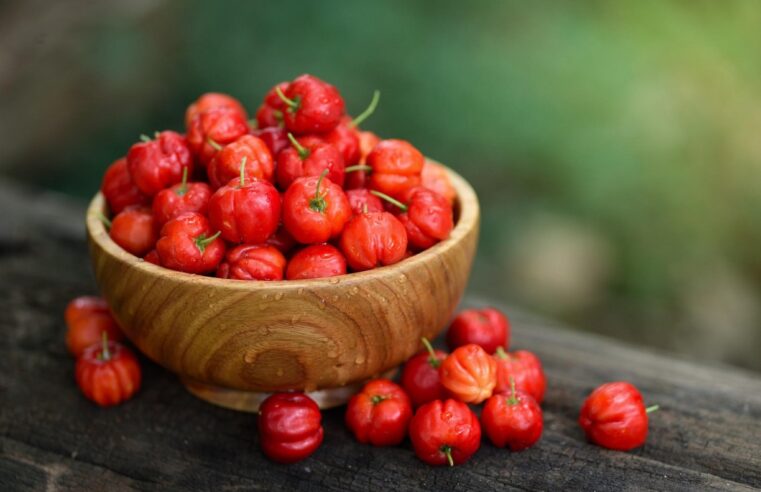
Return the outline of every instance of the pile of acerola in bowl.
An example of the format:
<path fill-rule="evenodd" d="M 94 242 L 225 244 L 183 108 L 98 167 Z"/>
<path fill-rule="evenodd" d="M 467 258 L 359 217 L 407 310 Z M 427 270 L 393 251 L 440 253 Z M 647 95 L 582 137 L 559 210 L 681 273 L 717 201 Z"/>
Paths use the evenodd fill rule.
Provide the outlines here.
<path fill-rule="evenodd" d="M 219 92 L 204 94 L 186 109 L 186 135 L 169 130 L 155 133 L 153 137 L 144 136 L 106 170 L 101 189 L 113 217 L 102 217 L 112 239 L 128 252 L 169 269 L 241 280 L 288 280 L 327 277 L 393 264 L 448 237 L 452 229 L 455 192 L 442 166 L 427 160 L 410 142 L 396 139 L 381 140 L 373 133 L 359 130 L 359 124 L 375 110 L 380 94 L 376 91 L 369 107 L 354 120 L 346 114 L 344 101 L 337 88 L 311 75 L 303 75 L 290 82 L 279 83 L 268 92 L 251 122 L 240 101 Z"/>
<path fill-rule="evenodd" d="M 451 353 L 435 350 L 427 339 L 422 338 L 423 350 L 406 361 L 398 384 L 388 379 L 380 378 L 369 381 L 348 402 L 344 421 L 358 442 L 375 446 L 397 446 L 409 437 L 415 454 L 426 464 L 453 466 L 467 461 L 481 446 L 482 430 L 494 446 L 520 452 L 539 442 L 543 428 L 543 413 L 540 405 L 545 397 L 546 380 L 541 361 L 535 354 L 526 350 L 507 352 L 510 340 L 510 325 L 504 314 L 493 308 L 462 310 L 451 324 L 446 339 Z M 137 359 L 130 349 L 115 341 L 123 337 L 105 302 L 100 298 L 83 297 L 71 301 L 65 314 L 68 330 L 66 340 L 70 352 L 77 357 L 76 380 L 84 395 L 101 406 L 112 406 L 130 399 L 140 387 L 141 373 Z M 306 393 L 294 391 L 272 393 L 259 407 L 258 425 L 261 450 L 272 460 L 281 463 L 294 463 L 309 457 L 323 442 L 322 414 L 317 404 Z M 577 420 L 590 441 L 605 448 L 625 451 L 644 445 L 648 432 L 648 414 L 658 406 L 646 408 L 639 390 L 626 381 L 599 385 L 584 402 Z M 472 407 L 484 403 L 479 416 Z"/>

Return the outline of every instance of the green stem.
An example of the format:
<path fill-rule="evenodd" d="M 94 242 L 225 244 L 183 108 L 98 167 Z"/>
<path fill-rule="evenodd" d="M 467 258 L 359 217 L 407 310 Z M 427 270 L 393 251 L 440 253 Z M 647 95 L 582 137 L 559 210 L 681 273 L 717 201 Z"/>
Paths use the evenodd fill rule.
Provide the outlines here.
<path fill-rule="evenodd" d="M 286 96 L 282 91 L 279 86 L 275 86 L 275 90 L 277 94 L 284 103 L 293 111 L 297 110 L 300 105 L 300 101 L 291 99 Z"/>
<path fill-rule="evenodd" d="M 326 205 L 324 197 L 320 196 L 320 188 L 322 181 L 328 173 L 329 170 L 327 168 L 323 170 L 318 179 L 314 198 L 310 202 L 310 208 L 315 211 L 322 213 L 325 209 Z"/>
<path fill-rule="evenodd" d="M 207 137 L 207 143 L 211 146 L 217 151 L 218 151 L 222 150 L 223 146 L 218 143 L 210 137 Z"/>
<path fill-rule="evenodd" d="M 369 117 L 373 114 L 378 104 L 380 97 L 380 90 L 375 90 L 371 101 L 367 108 L 359 115 L 350 122 L 349 126 L 353 128 L 357 127 Z"/>
<path fill-rule="evenodd" d="M 241 161 L 240 167 L 239 186 L 239 187 L 243 187 L 245 182 L 245 165 L 247 160 L 247 156 L 244 156 Z"/>
<path fill-rule="evenodd" d="M 371 190 L 370 193 L 384 200 L 385 200 L 399 208 L 403 212 L 405 212 L 409 209 L 406 205 L 384 193 L 380 192 L 376 190 Z"/>
<path fill-rule="evenodd" d="M 372 170 L 372 167 L 365 165 L 357 164 L 359 165 L 354 165 L 346 167 L 345 169 L 345 173 L 348 173 L 358 171 L 364 171 L 368 172 Z"/>
<path fill-rule="evenodd" d="M 496 350 L 495 355 L 501 359 L 508 359 L 510 358 L 509 354 L 505 351 L 503 347 L 499 346 Z"/>
<path fill-rule="evenodd" d="M 104 330 L 102 333 L 102 349 L 99 358 L 101 360 L 107 361 L 111 359 L 111 355 L 108 346 L 108 332 Z"/>
<path fill-rule="evenodd" d="M 428 358 L 429 363 L 433 368 L 437 368 L 441 365 L 441 361 L 437 358 L 433 347 L 428 339 L 422 336 L 421 341 L 429 354 L 429 360 Z"/>
<path fill-rule="evenodd" d="M 144 134 L 141 134 L 140 137 L 139 137 L 142 142 L 151 142 L 152 140 L 150 137 Z"/>
<path fill-rule="evenodd" d="M 441 451 L 446 455 L 449 466 L 452 467 L 454 466 L 454 461 L 452 455 L 452 450 L 451 446 L 447 445 L 445 445 L 441 447 Z"/>
<path fill-rule="evenodd" d="M 302 161 L 309 157 L 311 151 L 300 144 L 297 140 L 292 133 L 288 132 L 287 136 L 292 145 L 297 151 Z"/>
<path fill-rule="evenodd" d="M 195 242 L 197 247 L 202 254 L 205 252 L 205 248 L 211 243 L 219 237 L 222 231 L 217 231 L 215 234 L 209 237 L 206 237 L 205 234 L 202 234 L 196 238 Z"/>
<path fill-rule="evenodd" d="M 513 376 L 510 376 L 510 380 L 511 394 L 509 398 L 507 400 L 507 404 L 513 406 L 511 405 L 515 405 L 519 403 L 516 393 L 515 381 Z"/>
<path fill-rule="evenodd" d="M 103 224 L 106 228 L 106 229 L 110 229 L 112 224 L 111 222 L 102 212 L 98 211 L 97 213 L 96 211 L 96 216 Z"/>
<path fill-rule="evenodd" d="M 655 411 L 659 410 L 659 405 L 656 404 L 646 408 L 646 413 L 648 414 Z"/>
<path fill-rule="evenodd" d="M 373 395 L 371 398 L 371 403 L 372 401 L 373 405 L 376 405 L 387 399 L 388 398 L 382 395 Z"/>
<path fill-rule="evenodd" d="M 187 182 L 188 170 L 187 166 L 183 166 L 183 171 L 181 185 L 177 190 L 176 194 L 181 197 L 185 195 L 187 192 Z"/>
<path fill-rule="evenodd" d="M 247 121 L 247 122 L 250 128 L 253 129 L 258 129 L 258 122 L 256 118 L 252 118 Z"/>

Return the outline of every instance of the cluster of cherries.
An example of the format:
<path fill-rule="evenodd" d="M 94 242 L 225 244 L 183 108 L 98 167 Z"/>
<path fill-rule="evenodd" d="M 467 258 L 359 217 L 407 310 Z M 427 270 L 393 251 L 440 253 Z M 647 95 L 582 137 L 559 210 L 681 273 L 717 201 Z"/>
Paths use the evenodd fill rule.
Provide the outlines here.
<path fill-rule="evenodd" d="M 358 127 L 376 108 L 379 97 L 377 90 L 369 107 L 354 120 L 346 115 L 343 97 L 335 87 L 311 75 L 303 75 L 290 82 L 279 83 L 268 92 L 251 122 L 240 101 L 220 93 L 206 93 L 188 107 L 185 115 L 186 135 L 171 131 L 157 132 L 153 138 L 146 136 L 106 170 L 101 188 L 113 218 L 102 217 L 112 239 L 127 251 L 150 262 L 173 270 L 243 280 L 268 280 L 321 278 L 393 264 L 448 237 L 452 229 L 455 192 L 443 167 L 429 161 L 409 142 L 396 139 L 384 140 Z"/>
<path fill-rule="evenodd" d="M 525 349 L 509 353 L 510 325 L 504 314 L 493 308 L 464 310 L 453 320 L 446 337 L 451 353 L 433 349 L 428 340 L 422 339 L 424 350 L 406 361 L 399 384 L 387 379 L 376 379 L 367 383 L 348 403 L 345 420 L 358 442 L 379 446 L 398 446 L 408 435 L 418 458 L 431 465 L 456 465 L 466 461 L 480 448 L 482 430 L 495 446 L 518 451 L 531 447 L 540 439 L 543 427 L 542 403 L 547 384 L 540 358 Z M 69 351 L 77 357 L 76 380 L 84 395 L 102 406 L 116 405 L 132 397 L 139 388 L 141 377 L 140 367 L 134 353 L 118 342 L 123 336 L 103 298 L 81 297 L 70 302 L 64 315 L 68 326 L 66 341 Z M 282 463 L 293 463 L 309 457 L 322 443 L 324 434 L 320 409 L 312 399 L 299 391 L 272 394 L 260 405 L 258 421 L 262 451 L 272 460 Z M 625 382 L 606 383 L 593 391 L 583 404 L 578 422 L 592 442 L 610 449 L 626 451 L 644 445 L 648 430 L 648 416 L 657 406 L 645 408 L 641 394 L 633 385 Z M 481 405 L 480 419 L 469 405 Z"/>

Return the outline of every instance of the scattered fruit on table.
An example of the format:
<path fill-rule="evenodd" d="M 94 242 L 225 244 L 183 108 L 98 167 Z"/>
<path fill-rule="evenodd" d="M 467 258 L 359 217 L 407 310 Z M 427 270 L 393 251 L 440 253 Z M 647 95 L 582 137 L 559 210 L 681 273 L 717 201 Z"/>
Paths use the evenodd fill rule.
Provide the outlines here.
<path fill-rule="evenodd" d="M 540 359 L 533 353 L 525 350 L 521 350 L 508 354 L 502 347 L 498 347 L 494 355 L 497 365 L 497 382 L 494 389 L 494 393 L 509 393 L 511 389 L 511 380 L 513 380 L 516 388 L 530 395 L 539 403 L 543 402 L 546 386 L 546 379 Z"/>
<path fill-rule="evenodd" d="M 345 419 L 347 425 L 359 442 L 371 444 L 375 446 L 392 446 L 400 444 L 406 436 L 409 422 L 412 417 L 412 406 L 409 398 L 403 389 L 395 383 L 387 379 L 376 379 L 365 384 L 361 391 L 353 396 L 348 403 Z"/>
<path fill-rule="evenodd" d="M 123 340 L 123 336 L 105 300 L 99 297 L 89 296 L 81 296 L 70 301 L 66 308 L 64 316 L 67 327 L 65 342 L 70 353 L 75 357 L 81 356 L 85 349 L 91 345 L 101 343 L 102 333 L 106 332 L 109 339 L 115 341 Z"/>
<path fill-rule="evenodd" d="M 440 368 L 442 385 L 456 398 L 466 403 L 479 404 L 491 396 L 497 380 L 497 362 L 479 346 L 474 344 L 469 344 L 457 348 L 445 359 Z"/>
<path fill-rule="evenodd" d="M 501 448 L 507 446 L 513 451 L 521 451 L 534 445 L 541 436 L 543 425 L 543 418 L 542 411 L 538 403 L 531 395 L 517 389 L 513 381 L 510 392 L 506 394 L 495 394 L 487 400 L 481 414 L 481 421 L 484 432 L 495 446 Z"/>
<path fill-rule="evenodd" d="M 509 349 L 510 333 L 510 326 L 507 317 L 497 309 L 491 308 L 468 309 L 459 313 L 452 322 L 447 333 L 446 339 L 450 350 L 471 343 L 480 345 L 487 353 L 492 354 L 500 347 L 504 350 Z"/>
<path fill-rule="evenodd" d="M 401 377 L 401 384 L 407 392 L 412 402 L 416 407 L 434 400 L 442 400 L 449 397 L 448 392 L 441 383 L 439 368 L 448 355 L 445 351 L 434 350 L 427 338 L 421 339 L 425 349 L 405 362 Z"/>
<path fill-rule="evenodd" d="M 281 463 L 292 463 L 305 459 L 317 450 L 323 441 L 324 431 L 321 424 L 322 416 L 319 407 L 312 399 L 301 393 L 289 392 L 291 393 L 276 393 L 268 397 L 259 407 L 258 424 L 259 436 L 261 447 L 265 455 L 274 461 Z"/>
<path fill-rule="evenodd" d="M 461 464 L 468 460 L 480 447 L 481 435 L 481 429 L 478 419 L 471 409 L 464 403 L 451 399 L 443 401 L 436 400 L 421 406 L 416 412 L 410 424 L 410 438 L 416 455 L 423 461 L 431 465 L 447 465 L 452 466 Z"/>
<path fill-rule="evenodd" d="M 75 375 L 76 381 L 83 394 L 89 399 L 101 406 L 113 406 L 131 398 L 140 387 L 141 379 L 141 371 L 135 355 L 126 347 L 116 341 L 109 341 L 107 332 L 103 331 L 101 343 L 92 345 L 85 350 L 76 362 Z"/>
<path fill-rule="evenodd" d="M 657 405 L 646 408 L 641 395 L 637 388 L 627 382 L 613 382 L 604 384 L 595 389 L 586 399 L 581 410 L 578 421 L 590 441 L 598 445 L 609 449 L 627 451 L 643 445 L 645 443 L 648 431 L 648 414 L 658 409 Z"/>

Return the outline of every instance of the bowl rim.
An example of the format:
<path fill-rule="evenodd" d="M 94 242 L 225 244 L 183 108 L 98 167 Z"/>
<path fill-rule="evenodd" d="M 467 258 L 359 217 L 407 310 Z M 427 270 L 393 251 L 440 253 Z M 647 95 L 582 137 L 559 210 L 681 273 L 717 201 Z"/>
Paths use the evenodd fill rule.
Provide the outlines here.
<path fill-rule="evenodd" d="M 412 269 L 456 247 L 458 243 L 479 225 L 480 209 L 476 193 L 470 184 L 460 175 L 448 167 L 432 159 L 426 158 L 426 161 L 439 165 L 445 170 L 456 192 L 455 206 L 458 213 L 457 221 L 448 238 L 427 249 L 397 263 L 360 272 L 352 272 L 337 276 L 311 279 L 271 281 L 227 279 L 171 270 L 151 263 L 124 250 L 111 239 L 100 217 L 108 211 L 104 196 L 99 190 L 89 203 L 86 213 L 86 228 L 91 241 L 103 252 L 117 261 L 128 265 L 152 277 L 160 277 L 183 283 L 213 287 L 223 287 L 236 290 L 293 289 L 313 288 L 320 284 L 342 284 L 385 278 L 390 273 L 399 273 L 400 269 Z"/>

